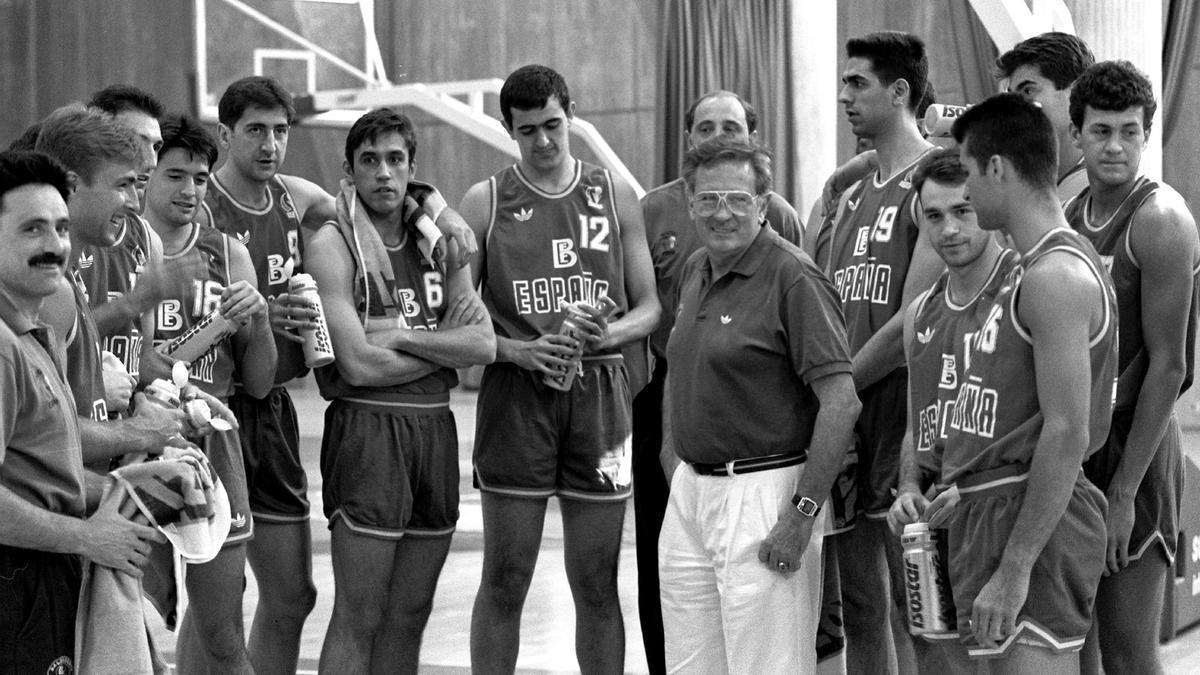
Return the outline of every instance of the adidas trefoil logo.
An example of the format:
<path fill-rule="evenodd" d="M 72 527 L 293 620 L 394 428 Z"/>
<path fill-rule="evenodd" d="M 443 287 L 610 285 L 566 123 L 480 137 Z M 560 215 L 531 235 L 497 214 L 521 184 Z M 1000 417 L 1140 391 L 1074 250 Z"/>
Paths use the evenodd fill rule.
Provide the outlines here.
<path fill-rule="evenodd" d="M 239 242 L 244 245 L 248 245 L 250 240 L 250 231 L 249 230 L 237 233 L 236 236 Z"/>
<path fill-rule="evenodd" d="M 731 316 L 727 315 L 721 315 L 720 318 L 721 323 L 724 325 L 730 324 L 732 320 Z"/>
<path fill-rule="evenodd" d="M 82 254 L 78 261 L 78 265 L 80 269 L 87 269 L 91 268 L 94 264 L 94 255 L 86 254 Z"/>
<path fill-rule="evenodd" d="M 246 517 L 243 513 L 239 513 L 231 519 L 231 523 L 232 527 L 236 528 L 240 528 L 245 526 L 247 521 Z"/>
<path fill-rule="evenodd" d="M 514 212 L 513 216 L 517 221 L 524 222 L 528 221 L 532 218 L 533 212 L 531 208 L 523 208 L 518 212 Z"/>
<path fill-rule="evenodd" d="M 933 339 L 934 331 L 932 327 L 928 327 L 923 331 L 917 332 L 917 337 L 918 341 L 922 344 L 927 344 Z"/>

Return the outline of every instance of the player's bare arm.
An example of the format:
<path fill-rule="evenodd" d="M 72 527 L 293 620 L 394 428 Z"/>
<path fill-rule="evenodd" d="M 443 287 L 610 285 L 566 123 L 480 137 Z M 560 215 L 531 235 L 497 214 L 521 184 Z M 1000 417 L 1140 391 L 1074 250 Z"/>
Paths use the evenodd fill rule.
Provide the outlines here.
<path fill-rule="evenodd" d="M 671 375 L 668 371 L 663 388 L 663 395 L 661 429 L 661 446 L 659 458 L 666 480 L 669 486 L 675 470 L 682 461 L 678 455 L 675 445 L 671 422 L 671 400 L 670 393 Z"/>
<path fill-rule="evenodd" d="M 629 310 L 621 317 L 611 322 L 598 321 L 600 330 L 588 336 L 588 350 L 597 351 L 618 347 L 646 336 L 657 326 L 661 311 L 654 278 L 653 267 L 647 244 L 641 208 L 631 187 L 615 176 L 613 181 L 617 214 L 621 227 L 621 232 L 626 296 L 629 302 Z"/>
<path fill-rule="evenodd" d="M 1128 545 L 1134 519 L 1134 498 L 1166 430 L 1185 376 L 1187 325 L 1193 286 L 1193 272 L 1200 263 L 1200 242 L 1195 221 L 1177 192 L 1163 189 L 1154 194 L 1136 213 L 1130 226 L 1131 248 L 1140 265 L 1141 275 L 1140 303 L 1143 340 L 1149 360 L 1137 397 L 1137 403 L 1125 448 L 1106 495 L 1108 502 L 1108 541 L 1107 562 L 1109 574 L 1128 566 Z"/>
<path fill-rule="evenodd" d="M 923 516 L 925 509 L 929 502 L 922 493 L 920 486 L 920 473 L 917 461 L 912 424 L 912 415 L 907 415 L 906 420 L 906 430 L 901 442 L 897 497 L 890 509 L 888 516 L 889 527 L 897 537 L 901 534 L 905 525 L 919 521 Z M 911 362 L 911 343 L 915 332 L 914 325 L 918 309 L 925 295 L 924 293 L 907 306 L 903 314 L 903 346 L 906 364 Z M 911 369 L 907 398 L 909 411 L 913 409 L 911 377 Z"/>
<path fill-rule="evenodd" d="M 327 221 L 336 219 L 336 209 L 334 197 L 313 182 L 298 176 L 278 174 L 291 195 L 301 222 L 301 236 L 305 237 L 305 243 L 308 244 L 308 238 Z"/>
<path fill-rule="evenodd" d="M 146 225 L 145 230 L 148 236 L 146 269 L 129 293 L 123 295 L 119 298 L 100 304 L 93 308 L 93 317 L 101 336 L 110 336 L 127 322 L 135 321 L 145 314 L 154 310 L 161 298 L 164 273 L 161 237 L 151 228 Z"/>
<path fill-rule="evenodd" d="M 356 387 L 377 387 L 410 382 L 438 370 L 440 365 L 413 355 L 373 345 L 368 340 L 353 300 L 354 262 L 335 226 L 325 226 L 312 235 L 306 268 L 317 282 L 336 357 L 335 365 L 347 382 Z"/>
<path fill-rule="evenodd" d="M 511 362 L 522 368 L 549 374 L 555 374 L 571 365 L 571 359 L 578 343 L 575 339 L 562 335 L 544 335 L 533 341 L 515 340 L 496 334 L 496 362 Z M 490 213 L 490 186 L 488 181 L 482 181 L 472 186 L 464 196 L 458 212 L 471 228 L 475 236 L 477 247 L 470 264 L 472 284 L 474 288 L 481 288 L 481 281 L 486 280 L 486 242 Z"/>
<path fill-rule="evenodd" d="M 874 334 L 853 357 L 854 381 L 860 391 L 880 380 L 903 363 L 904 356 L 902 343 L 903 325 L 903 314 L 898 312 Z M 945 269 L 944 263 L 922 234 L 917 238 L 902 293 L 902 306 L 908 307 L 918 295 L 928 289 Z"/>
<path fill-rule="evenodd" d="M 1026 600 L 1031 569 L 1066 510 L 1089 443 L 1089 401 L 1091 386 L 1089 342 L 1104 320 L 1104 291 L 1086 264 L 1074 255 L 1052 251 L 1032 266 L 1023 278 L 1017 314 L 1031 335 L 1038 396 L 1044 420 L 1030 466 L 1023 502 L 997 569 L 978 595 L 972 609 L 971 629 L 981 645 L 992 646 L 1014 631 L 1016 617 Z"/>
<path fill-rule="evenodd" d="M 490 316 L 471 284 L 470 267 L 457 264 L 458 250 L 447 259 L 447 279 L 445 292 L 448 309 L 436 331 L 419 330 L 400 328 L 370 334 L 367 338 L 372 345 L 408 353 L 446 367 L 457 368 L 488 364 L 494 361 L 496 352 L 495 337 Z"/>
<path fill-rule="evenodd" d="M 240 326 L 233 337 L 233 352 L 242 384 L 248 394 L 257 398 L 265 397 L 273 387 L 277 360 L 277 352 L 268 317 L 266 301 L 257 290 L 257 278 L 247 248 L 236 240 L 229 239 L 230 271 L 230 283 L 222 293 L 220 309 L 223 317 Z"/>
<path fill-rule="evenodd" d="M 845 454 L 850 446 L 853 426 L 861 409 L 852 378 L 847 372 L 823 376 L 809 383 L 820 404 L 808 450 L 808 457 L 797 485 L 796 495 L 827 495 L 842 464 Z M 801 514 L 788 503 L 781 511 L 779 520 L 760 546 L 758 558 L 774 571 L 781 563 L 794 572 L 799 566 L 801 557 L 808 545 L 815 519 Z"/>

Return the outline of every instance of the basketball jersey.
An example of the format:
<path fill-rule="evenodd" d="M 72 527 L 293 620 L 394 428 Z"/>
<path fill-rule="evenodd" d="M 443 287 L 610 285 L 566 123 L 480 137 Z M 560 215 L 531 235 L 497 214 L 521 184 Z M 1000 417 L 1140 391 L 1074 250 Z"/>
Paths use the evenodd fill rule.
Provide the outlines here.
<path fill-rule="evenodd" d="M 78 268 L 74 267 L 66 275 L 75 303 L 76 315 L 74 323 L 66 338 L 67 376 L 79 414 L 100 422 L 108 418 L 100 348 L 99 332 L 91 312 L 88 295 Z"/>
<path fill-rule="evenodd" d="M 973 473 L 1009 464 L 1029 466 L 1044 422 L 1039 402 L 1031 336 L 1016 314 L 1023 274 L 1049 252 L 1066 252 L 1083 260 L 1103 289 L 1104 301 L 1101 324 L 1088 341 L 1091 378 L 1088 455 L 1105 443 L 1109 430 L 1117 368 L 1117 323 L 1115 297 L 1111 282 L 1097 254 L 1082 236 L 1067 228 L 1056 228 L 1047 234 L 1014 266 L 986 311 L 982 326 L 960 337 L 965 345 L 958 392 L 939 390 L 939 402 L 945 410 L 944 398 L 954 397 L 943 455 L 941 482 L 951 484 Z"/>
<path fill-rule="evenodd" d="M 1158 191 L 1171 188 L 1141 176 L 1114 214 L 1104 223 L 1095 226 L 1091 224 L 1091 189 L 1085 189 L 1066 205 L 1066 215 L 1071 226 L 1092 243 L 1110 272 L 1116 292 L 1119 322 L 1119 377 L 1115 409 L 1127 409 L 1135 406 L 1145 376 L 1149 358 L 1145 346 L 1141 313 L 1141 264 L 1133 254 L 1130 231 L 1134 216 L 1144 203 Z M 1185 376 L 1179 394 L 1187 390 L 1192 382 L 1195 368 L 1195 342 L 1197 315 L 1200 310 L 1200 268 L 1194 268 L 1185 347 Z"/>
<path fill-rule="evenodd" d="M 288 190 L 278 175 L 272 177 L 267 184 L 267 205 L 260 209 L 251 208 L 237 201 L 221 183 L 217 175 L 213 173 L 204 203 L 209 215 L 209 222 L 222 233 L 235 238 L 247 247 L 257 276 L 259 292 L 268 300 L 288 291 L 289 272 L 286 268 L 288 261 L 292 260 L 293 274 L 302 271 L 303 239 L 301 235 L 301 220 Z M 307 374 L 301 345 L 273 333 L 277 348 L 278 362 L 274 383 L 280 384 Z"/>
<path fill-rule="evenodd" d="M 620 225 L 609 171 L 577 160 L 571 185 L 558 194 L 550 194 L 533 185 L 515 164 L 489 179 L 491 206 L 486 238 L 486 257 L 482 272 L 482 297 L 493 318 L 497 335 L 525 342 L 560 330 L 568 302 L 584 301 L 596 306 L 599 297 L 606 295 L 616 303 L 616 318 L 627 312 Z M 616 348 L 605 353 L 620 353 Z"/>
<path fill-rule="evenodd" d="M 416 232 L 402 227 L 403 240 L 397 247 L 386 247 L 394 276 L 393 303 L 409 329 L 436 331 L 447 307 L 445 286 L 446 270 L 444 262 L 430 263 L 418 249 Z M 410 382 L 378 387 L 356 387 L 345 380 L 335 363 L 315 371 L 322 396 L 328 399 L 353 398 L 387 399 L 392 394 L 428 395 L 447 392 L 458 383 L 456 370 L 444 367 Z M 353 296 L 356 310 L 369 333 L 376 325 L 380 330 L 396 326 L 396 320 L 387 321 L 386 304 L 378 299 L 367 300 L 369 291 L 355 254 L 354 244 L 343 239 L 355 260 Z"/>
<path fill-rule="evenodd" d="M 874 333 L 878 331 L 901 307 L 903 290 L 912 254 L 919 236 L 912 185 L 913 174 L 927 151 L 888 180 L 881 181 L 878 171 L 854 185 L 846 200 L 845 212 L 840 219 L 828 221 L 824 227 L 833 229 L 818 238 L 816 258 L 839 293 L 847 326 L 847 335 L 852 353 L 857 353 Z"/>
<path fill-rule="evenodd" d="M 116 243 L 110 247 L 98 247 L 85 244 L 79 260 L 79 271 L 92 308 L 118 299 L 132 290 L 139 276 L 144 273 L 149 260 L 150 240 L 148 224 L 138 216 L 126 216 Z M 142 341 L 140 330 L 140 317 L 122 323 L 112 334 L 101 337 L 101 349 L 112 353 L 134 377 L 138 376 Z"/>
<path fill-rule="evenodd" d="M 950 299 L 949 287 L 950 271 L 944 272 L 931 289 L 921 296 L 913 326 L 913 339 L 909 346 L 909 367 L 910 421 L 918 464 L 927 475 L 937 475 L 941 465 L 941 458 L 955 397 L 961 377 L 961 365 L 964 361 L 964 343 L 962 337 L 979 329 L 1003 283 L 1017 263 L 1018 254 L 1010 249 L 1004 249 L 996 260 L 989 275 L 977 293 L 961 305 Z"/>
<path fill-rule="evenodd" d="M 162 301 L 158 304 L 154 341 L 156 348 L 182 335 L 221 305 L 221 290 L 230 283 L 229 258 L 229 241 L 226 235 L 209 226 L 193 223 L 189 239 L 179 252 L 169 255 L 164 252 L 164 260 L 175 273 L 168 278 Z M 234 360 L 231 337 L 227 337 L 190 364 L 189 379 L 207 393 L 220 398 L 228 397 L 233 391 Z"/>

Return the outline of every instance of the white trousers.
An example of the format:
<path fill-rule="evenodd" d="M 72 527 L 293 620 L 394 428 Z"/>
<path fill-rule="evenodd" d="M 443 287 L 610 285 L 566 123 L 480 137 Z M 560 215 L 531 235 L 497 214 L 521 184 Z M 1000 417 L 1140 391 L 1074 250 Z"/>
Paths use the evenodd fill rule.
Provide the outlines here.
<path fill-rule="evenodd" d="M 789 508 L 803 465 L 727 477 L 699 476 L 686 462 L 676 469 L 659 541 L 660 595 L 664 625 L 666 665 L 670 673 L 813 673 L 816 669 L 815 636 L 820 610 L 822 545 L 825 517 L 818 517 L 798 570 L 786 577 L 757 560 L 760 544 L 777 522 L 782 509 Z"/>

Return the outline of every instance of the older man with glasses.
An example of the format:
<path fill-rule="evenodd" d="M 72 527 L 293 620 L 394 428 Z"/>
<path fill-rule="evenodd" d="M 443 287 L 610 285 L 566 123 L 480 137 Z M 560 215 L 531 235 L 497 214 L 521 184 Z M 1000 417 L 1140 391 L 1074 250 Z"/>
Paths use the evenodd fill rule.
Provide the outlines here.
<path fill-rule="evenodd" d="M 814 645 L 821 591 L 821 522 L 817 517 L 846 450 L 860 405 L 854 390 L 844 325 L 836 292 L 809 257 L 763 224 L 766 198 L 772 183 L 770 153 L 749 143 L 721 139 L 691 150 L 683 162 L 692 219 L 703 248 L 687 261 L 680 285 L 677 320 L 667 348 L 671 369 L 667 377 L 662 458 L 667 475 L 672 476 L 669 503 L 659 543 L 659 566 L 668 671 L 720 672 L 811 672 L 817 663 Z"/>

